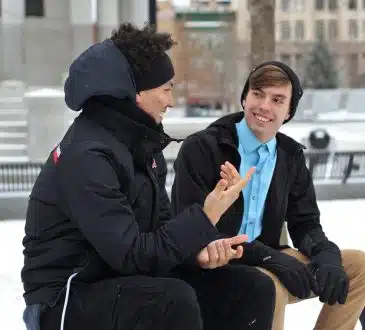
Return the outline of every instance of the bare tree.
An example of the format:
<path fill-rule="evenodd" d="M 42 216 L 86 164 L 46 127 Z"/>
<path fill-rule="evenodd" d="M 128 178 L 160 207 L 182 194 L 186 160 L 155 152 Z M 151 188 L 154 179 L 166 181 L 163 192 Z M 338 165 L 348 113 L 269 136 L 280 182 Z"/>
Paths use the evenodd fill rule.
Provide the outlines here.
<path fill-rule="evenodd" d="M 275 59 L 275 0 L 250 0 L 249 8 L 251 21 L 251 56 L 250 61 L 252 67 L 264 61 Z"/>

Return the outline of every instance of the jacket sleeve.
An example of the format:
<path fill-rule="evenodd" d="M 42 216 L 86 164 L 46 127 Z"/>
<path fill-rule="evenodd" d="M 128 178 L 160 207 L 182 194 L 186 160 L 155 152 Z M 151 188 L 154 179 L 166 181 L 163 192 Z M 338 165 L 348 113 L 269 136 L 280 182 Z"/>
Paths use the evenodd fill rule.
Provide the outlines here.
<path fill-rule="evenodd" d="M 213 164 L 209 163 L 211 158 L 209 154 L 209 149 L 199 138 L 194 135 L 187 138 L 183 143 L 180 149 L 177 157 L 174 163 L 174 167 L 175 175 L 171 193 L 171 206 L 173 214 L 177 214 L 193 204 L 196 203 L 203 206 L 205 199 L 209 193 L 215 187 L 217 174 L 213 168 Z"/>
<path fill-rule="evenodd" d="M 205 199 L 209 193 L 214 187 L 217 179 L 217 175 L 214 166 L 208 162 L 212 158 L 209 152 L 209 148 L 197 137 L 193 135 L 186 139 L 180 149 L 177 157 L 174 163 L 174 167 L 175 175 L 171 193 L 171 202 L 172 214 L 176 215 L 197 203 L 203 207 Z M 184 272 L 186 274 L 194 272 L 201 268 L 196 261 L 197 253 L 192 253 L 179 268 L 180 272 Z M 210 240 L 212 241 L 225 237 L 217 231 L 215 236 Z"/>
<path fill-rule="evenodd" d="M 188 256 L 197 251 L 215 237 L 216 229 L 205 215 L 200 206 L 194 204 L 183 213 L 178 215 L 153 232 L 141 233 L 133 212 L 125 193 L 126 188 L 120 185 L 117 177 L 116 166 L 111 156 L 101 148 L 86 148 L 88 149 L 65 155 L 59 159 L 59 176 L 58 181 L 65 211 L 71 220 L 78 226 L 80 230 L 104 261 L 117 271 L 125 275 L 145 274 L 150 275 L 163 274 L 179 264 Z"/>
<path fill-rule="evenodd" d="M 157 167 L 158 171 L 158 175 L 159 193 L 159 223 L 162 224 L 167 221 L 171 219 L 171 205 L 169 197 L 166 188 L 167 167 L 166 160 L 162 152 L 160 152 L 156 157 Z"/>
<path fill-rule="evenodd" d="M 290 190 L 286 217 L 288 225 L 289 232 L 294 245 L 297 249 L 310 258 L 323 250 L 338 250 L 333 252 L 339 252 L 338 248 L 334 243 L 330 242 L 323 231 L 320 221 L 320 212 L 317 204 L 315 191 L 313 181 L 305 162 L 305 158 L 303 153 L 301 150 L 298 161 L 296 176 Z"/>

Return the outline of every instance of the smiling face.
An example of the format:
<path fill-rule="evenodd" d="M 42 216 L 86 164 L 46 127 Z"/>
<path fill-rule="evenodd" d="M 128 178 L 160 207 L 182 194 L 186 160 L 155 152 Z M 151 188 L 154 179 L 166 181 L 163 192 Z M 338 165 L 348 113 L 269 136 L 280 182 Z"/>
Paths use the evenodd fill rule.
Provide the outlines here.
<path fill-rule="evenodd" d="M 136 96 L 137 105 L 144 111 L 152 117 L 157 123 L 161 122 L 166 112 L 168 107 L 173 107 L 174 103 L 174 99 L 172 90 L 173 86 L 173 81 L 171 80 L 165 84 L 153 89 L 146 90 L 139 92 Z"/>
<path fill-rule="evenodd" d="M 286 73 L 276 66 L 269 65 L 259 69 L 252 74 L 249 80 L 249 89 L 246 98 L 243 102 L 245 117 L 248 126 L 257 138 L 264 143 L 274 137 L 285 120 L 289 119 L 290 115 L 290 105 L 292 93 L 292 85 Z"/>

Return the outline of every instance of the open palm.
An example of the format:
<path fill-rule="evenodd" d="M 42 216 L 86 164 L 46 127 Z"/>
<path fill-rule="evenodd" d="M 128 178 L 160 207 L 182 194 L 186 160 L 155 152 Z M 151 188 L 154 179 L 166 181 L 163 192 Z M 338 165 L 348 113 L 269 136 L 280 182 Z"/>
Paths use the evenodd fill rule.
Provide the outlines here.
<path fill-rule="evenodd" d="M 247 184 L 255 170 L 253 166 L 247 172 L 244 178 L 241 177 L 229 186 L 229 182 L 225 179 L 221 179 L 217 184 L 213 191 L 210 192 L 207 197 L 204 204 L 204 210 L 207 215 L 213 223 L 217 223 L 222 215 L 226 212 L 229 207 L 236 201 L 239 195 L 242 190 Z"/>

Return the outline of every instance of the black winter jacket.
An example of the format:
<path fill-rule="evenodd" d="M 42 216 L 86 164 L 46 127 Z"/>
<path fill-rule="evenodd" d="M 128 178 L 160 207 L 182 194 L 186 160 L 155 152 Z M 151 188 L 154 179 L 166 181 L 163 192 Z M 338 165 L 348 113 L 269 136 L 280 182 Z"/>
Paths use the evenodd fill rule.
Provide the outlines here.
<path fill-rule="evenodd" d="M 276 249 L 280 249 L 280 236 L 284 221 L 287 221 L 289 233 L 295 247 L 308 256 L 318 253 L 318 249 L 334 249 L 339 252 L 337 246 L 330 244 L 324 233 L 320 224 L 320 214 L 317 204 L 312 178 L 307 168 L 303 151 L 304 146 L 282 133 L 277 133 L 277 160 L 272 179 L 267 196 L 264 209 L 262 233 L 257 239 L 263 243 Z M 191 135 L 184 141 L 174 165 L 176 175 L 172 189 L 171 202 L 174 215 L 195 203 L 202 204 L 206 196 L 220 177 L 220 165 L 227 161 L 231 162 L 239 170 L 241 160 L 238 150 L 238 139 L 235 124 L 242 120 L 244 113 L 238 112 L 224 117 L 213 123 L 206 129 Z M 241 193 L 239 198 L 223 216 L 217 226 L 221 234 L 225 236 L 233 236 L 238 234 L 244 210 L 243 194 Z"/>
<path fill-rule="evenodd" d="M 21 275 L 25 291 L 24 297 L 27 304 L 54 304 L 71 274 L 78 272 L 77 280 L 91 282 L 113 276 L 130 276 L 134 275 L 165 276 L 191 254 L 196 253 L 216 237 L 217 231 L 203 212 L 201 206 L 196 204 L 188 208 L 181 214 L 171 219 L 169 201 L 165 188 L 166 164 L 161 151 L 171 140 L 156 123 L 130 100 L 120 100 L 112 89 L 108 96 L 93 96 L 97 91 L 99 80 L 86 79 L 84 84 L 81 78 L 98 65 L 98 55 L 103 56 L 109 52 L 102 48 L 101 53 L 81 55 L 80 65 L 74 65 L 69 77 L 78 88 L 66 88 L 66 98 L 70 107 L 78 110 L 81 106 L 75 100 L 81 101 L 83 110 L 71 126 L 58 146 L 51 152 L 38 177 L 31 193 L 26 217 L 25 236 L 23 242 L 25 260 Z M 132 79 L 127 75 L 122 76 L 111 73 L 110 84 L 115 77 L 114 86 L 134 85 L 117 81 L 121 79 Z M 101 69 L 106 74 L 116 67 L 103 60 Z M 88 62 L 88 56 L 94 56 L 92 60 Z M 80 69 L 81 75 L 73 74 Z M 133 95 L 133 90 L 128 93 Z"/>

